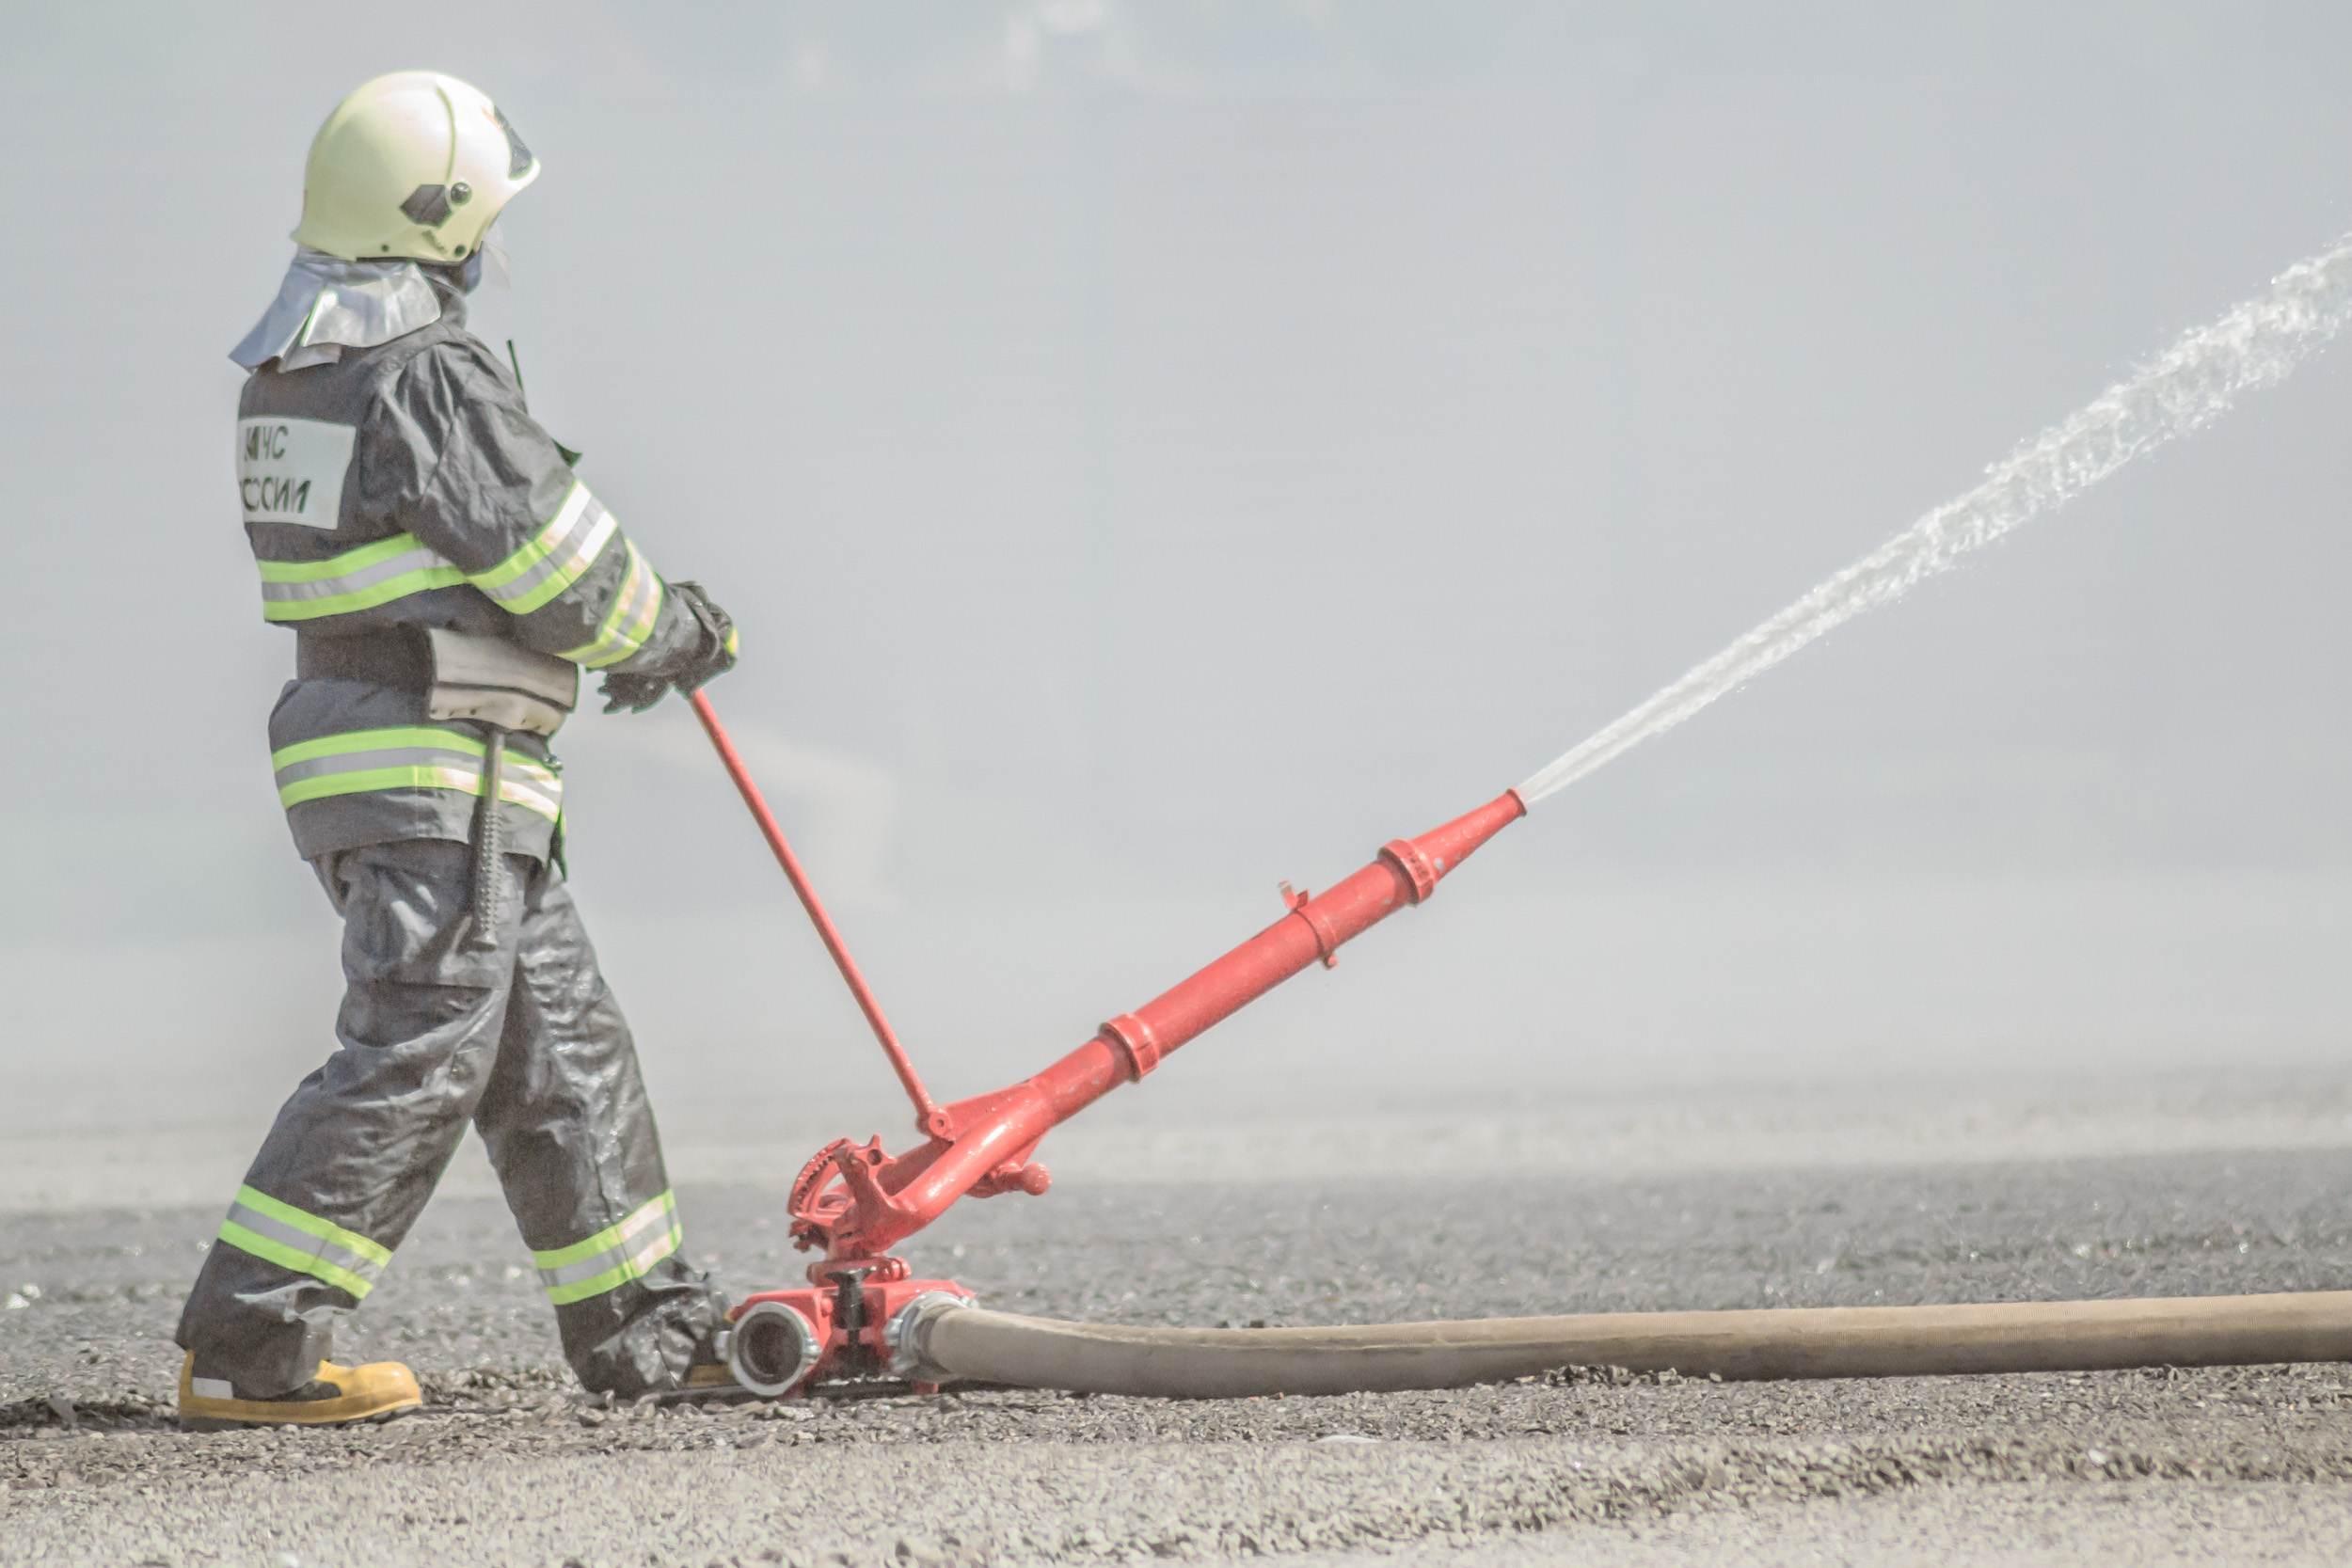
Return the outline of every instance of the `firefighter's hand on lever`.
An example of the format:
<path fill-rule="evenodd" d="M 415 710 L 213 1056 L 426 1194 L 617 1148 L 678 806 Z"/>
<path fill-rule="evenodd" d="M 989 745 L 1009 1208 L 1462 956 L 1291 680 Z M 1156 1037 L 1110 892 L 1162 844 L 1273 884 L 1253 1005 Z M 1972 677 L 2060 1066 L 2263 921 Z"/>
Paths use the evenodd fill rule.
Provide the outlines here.
<path fill-rule="evenodd" d="M 684 663 L 664 670 L 630 672 L 609 671 L 599 689 L 607 701 L 604 712 L 642 712 L 656 705 L 671 689 L 687 695 L 734 667 L 739 657 L 739 639 L 732 618 L 711 599 L 698 582 L 683 581 L 667 585 L 675 602 L 691 616 L 701 632 L 695 650 Z"/>

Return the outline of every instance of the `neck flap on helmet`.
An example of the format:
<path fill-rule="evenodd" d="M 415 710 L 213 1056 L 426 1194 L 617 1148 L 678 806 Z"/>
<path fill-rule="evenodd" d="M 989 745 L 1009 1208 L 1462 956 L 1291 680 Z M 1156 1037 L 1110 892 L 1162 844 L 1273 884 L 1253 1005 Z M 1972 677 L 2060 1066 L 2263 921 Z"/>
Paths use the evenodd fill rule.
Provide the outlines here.
<path fill-rule="evenodd" d="M 408 260 L 351 261 L 299 246 L 272 304 L 229 356 L 248 371 L 276 357 L 284 371 L 335 361 L 343 350 L 373 347 L 431 325 L 444 314 L 442 301 L 418 263 Z"/>

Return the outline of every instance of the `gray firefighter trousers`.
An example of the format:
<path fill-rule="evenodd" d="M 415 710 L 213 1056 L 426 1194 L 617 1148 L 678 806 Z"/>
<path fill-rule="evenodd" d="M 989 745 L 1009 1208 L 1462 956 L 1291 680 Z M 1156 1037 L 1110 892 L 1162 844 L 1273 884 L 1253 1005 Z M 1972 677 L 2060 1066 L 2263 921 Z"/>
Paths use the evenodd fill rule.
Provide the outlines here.
<path fill-rule="evenodd" d="M 311 863 L 344 924 L 342 954 L 348 988 L 338 1020 L 339 1049 L 294 1090 L 255 1158 L 184 1307 L 176 1337 L 203 1375 L 230 1379 L 243 1396 L 264 1398 L 300 1388 L 330 1352 L 334 1321 L 366 1296 L 418 1217 L 469 1124 L 478 1128 L 555 1312 L 564 1354 L 587 1389 L 628 1397 L 677 1388 L 723 1320 L 723 1303 L 681 1257 L 683 1236 L 630 1037 L 560 874 L 533 856 L 507 855 L 495 929 L 479 929 L 470 903 L 470 849 L 463 843 L 420 837 L 326 853 Z"/>

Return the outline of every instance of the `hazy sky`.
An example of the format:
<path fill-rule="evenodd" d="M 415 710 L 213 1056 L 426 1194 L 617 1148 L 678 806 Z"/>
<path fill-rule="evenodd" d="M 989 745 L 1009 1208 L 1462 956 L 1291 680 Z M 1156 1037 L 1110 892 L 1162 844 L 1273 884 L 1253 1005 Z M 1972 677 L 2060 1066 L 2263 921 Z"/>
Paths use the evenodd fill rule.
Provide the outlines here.
<path fill-rule="evenodd" d="M 288 256 L 308 137 L 344 90 L 381 70 L 447 69 L 491 92 L 546 164 L 507 221 L 516 287 L 478 306 L 484 335 L 516 340 L 535 409 L 663 571 L 704 579 L 744 626 L 745 665 L 716 689 L 832 887 L 875 918 L 994 893 L 1120 909 L 1331 877 L 1512 783 L 1935 503 L 2136 363 L 2352 226 L 2352 13 L 2326 5 L 1633 6 L 1203 0 L 513 6 L 177 5 L 16 7 L 0 57 L 9 226 L 0 331 L 13 766 L 0 771 L 0 942 L 21 955 L 315 929 L 324 915 L 270 792 L 263 724 L 293 641 L 263 624 L 229 482 L 233 344 L 269 299 Z M 2281 387 L 1561 796 L 1488 854 L 1527 909 L 1596 879 L 2300 874 L 2352 870 L 2351 379 L 2340 346 Z M 775 910 L 778 892 L 689 723 L 673 712 L 565 730 L 577 876 L 593 908 L 642 922 Z"/>

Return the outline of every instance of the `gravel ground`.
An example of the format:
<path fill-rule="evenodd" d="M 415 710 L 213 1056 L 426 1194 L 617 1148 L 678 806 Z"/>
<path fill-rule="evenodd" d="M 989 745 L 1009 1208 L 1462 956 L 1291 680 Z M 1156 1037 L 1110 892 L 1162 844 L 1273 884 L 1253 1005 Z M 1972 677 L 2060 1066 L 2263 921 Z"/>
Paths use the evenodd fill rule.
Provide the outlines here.
<path fill-rule="evenodd" d="M 358 1432 L 181 1434 L 168 1428 L 176 1306 L 218 1216 L 209 1209 L 0 1216 L 0 1560 L 184 1563 L 1037 1561 L 1302 1554 L 1297 1561 L 1364 1561 L 1373 1552 L 1466 1561 L 1921 1560 L 2352 1560 L 2352 1375 L 2331 1367 L 1750 1386 L 1585 1373 L 1444 1393 L 1180 1402 L 990 1391 L 696 1409 L 596 1409 L 570 1389 L 518 1243 L 495 1200 L 445 1198 L 433 1207 L 341 1347 L 416 1366 L 434 1401 L 428 1412 Z M 1689 1175 L 1613 1183 L 1565 1180 L 1093 1187 L 965 1206 L 910 1250 L 918 1271 L 954 1275 L 1004 1309 L 1126 1323 L 1308 1323 L 1596 1310 L 2026 1299 L 2352 1288 L 2352 1149 L 1898 1169 Z M 716 1186 L 681 1192 L 692 1248 L 735 1290 L 789 1282 L 777 1191 Z"/>

